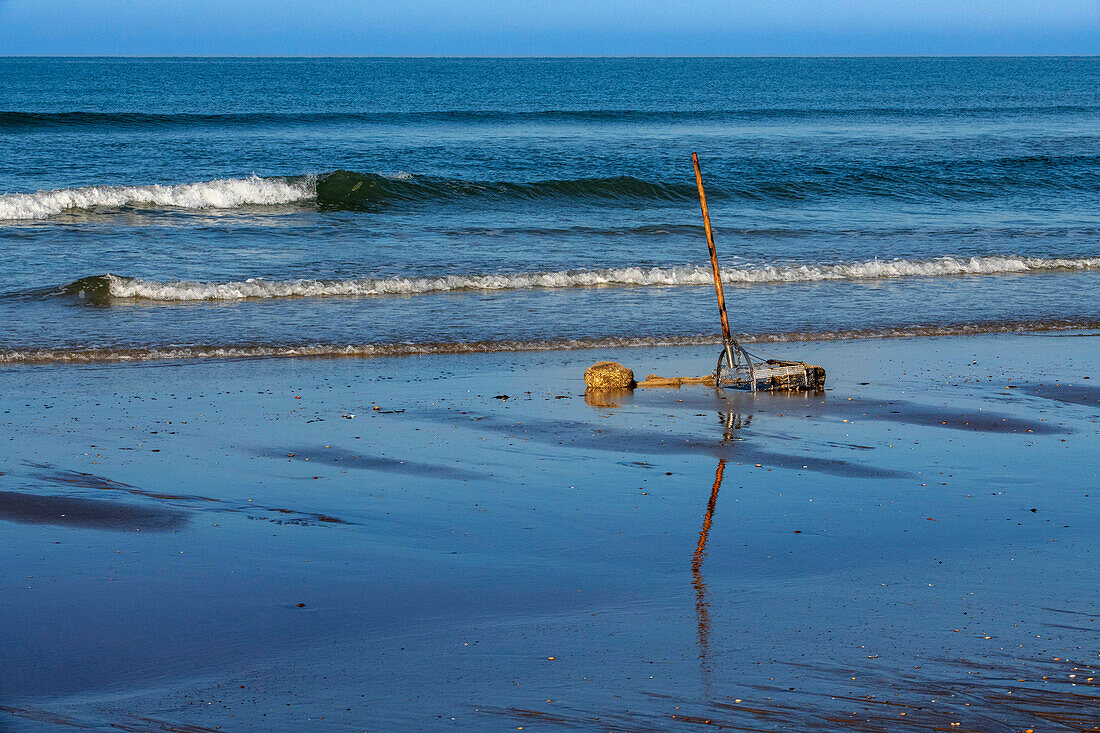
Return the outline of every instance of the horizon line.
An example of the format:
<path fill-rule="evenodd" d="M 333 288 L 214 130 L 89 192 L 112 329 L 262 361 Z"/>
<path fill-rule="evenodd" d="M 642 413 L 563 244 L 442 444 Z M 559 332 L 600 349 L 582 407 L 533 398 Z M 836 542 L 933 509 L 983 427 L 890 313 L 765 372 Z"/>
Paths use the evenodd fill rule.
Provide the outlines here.
<path fill-rule="evenodd" d="M 649 54 L 553 54 L 534 55 L 512 54 L 482 55 L 478 54 L 428 55 L 421 54 L 329 55 L 295 54 L 34 54 L 0 54 L 1 59 L 13 59 L 17 58 L 66 59 L 316 59 L 429 59 L 478 60 L 499 59 L 503 60 L 540 59 L 560 60 L 581 59 L 937 59 L 1013 59 L 1100 58 L 1100 54 L 1074 53 L 1054 54 L 886 54 L 693 54 L 683 55 Z"/>

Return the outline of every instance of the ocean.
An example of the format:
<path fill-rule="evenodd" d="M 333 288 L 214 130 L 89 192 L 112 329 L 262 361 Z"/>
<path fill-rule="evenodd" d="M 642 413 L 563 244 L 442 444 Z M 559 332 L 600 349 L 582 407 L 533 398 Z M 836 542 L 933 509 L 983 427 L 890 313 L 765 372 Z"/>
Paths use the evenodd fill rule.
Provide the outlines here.
<path fill-rule="evenodd" d="M 748 342 L 1100 327 L 1100 58 L 301 59 L 9 58 L 0 61 L 0 363 L 87 362 L 240 356 L 375 355 L 713 342 L 720 332 L 690 154 L 699 152 L 734 331 Z"/>

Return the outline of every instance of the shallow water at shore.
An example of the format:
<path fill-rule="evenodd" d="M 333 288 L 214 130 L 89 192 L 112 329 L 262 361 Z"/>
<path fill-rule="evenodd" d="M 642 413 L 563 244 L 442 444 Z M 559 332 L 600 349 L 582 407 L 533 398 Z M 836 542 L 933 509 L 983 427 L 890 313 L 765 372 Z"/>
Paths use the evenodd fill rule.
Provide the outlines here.
<path fill-rule="evenodd" d="M 675 730 L 703 723 L 753 730 L 1087 730 L 1097 711 L 1098 476 L 1094 457 L 1099 418 L 1089 377 L 1100 348 L 1094 332 L 1075 339 L 1029 334 L 775 344 L 768 350 L 826 365 L 828 390 L 815 395 L 716 394 L 703 388 L 638 391 L 628 398 L 586 402 L 580 373 L 597 358 L 613 358 L 644 373 L 693 375 L 710 369 L 713 346 L 334 360 L 166 361 L 131 364 L 9 366 L 0 372 L 5 443 L 0 463 L 1 607 L 0 728 L 24 732 L 70 727 L 188 730 L 410 729 Z"/>

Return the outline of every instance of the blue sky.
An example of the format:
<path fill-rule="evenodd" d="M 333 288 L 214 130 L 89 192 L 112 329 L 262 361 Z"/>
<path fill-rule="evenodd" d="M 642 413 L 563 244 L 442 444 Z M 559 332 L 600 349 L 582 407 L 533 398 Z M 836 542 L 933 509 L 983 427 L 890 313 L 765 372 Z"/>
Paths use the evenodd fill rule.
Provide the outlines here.
<path fill-rule="evenodd" d="M 541 0 L 312 0 L 0 0 L 0 55 L 665 55 L 1100 54 L 1100 0 L 904 0 L 590 0 L 586 2 Z"/>

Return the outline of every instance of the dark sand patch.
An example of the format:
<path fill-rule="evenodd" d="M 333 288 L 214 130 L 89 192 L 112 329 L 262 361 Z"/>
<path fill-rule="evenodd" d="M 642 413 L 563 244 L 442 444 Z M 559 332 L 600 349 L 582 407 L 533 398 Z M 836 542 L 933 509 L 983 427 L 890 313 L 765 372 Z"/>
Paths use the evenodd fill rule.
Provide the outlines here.
<path fill-rule="evenodd" d="M 50 485 L 100 491 L 117 491 L 149 499 L 166 502 L 172 506 L 183 509 L 235 513 L 247 513 L 251 519 L 263 519 L 280 524 L 291 524 L 305 526 L 316 524 L 350 524 L 343 520 L 324 513 L 265 506 L 251 502 L 239 503 L 205 496 L 177 493 L 165 493 L 146 490 L 129 484 L 94 474 L 57 468 L 49 464 L 25 461 L 24 464 L 33 469 L 29 474 L 32 478 Z M 81 498 L 53 497 L 40 497 L 46 499 L 93 502 L 97 501 Z M 273 517 L 260 516 L 265 513 L 280 515 Z M 148 509 L 153 512 L 164 510 Z"/>
<path fill-rule="evenodd" d="M 1026 419 L 995 412 L 972 410 L 964 411 L 918 404 L 903 400 L 880 400 L 839 396 L 833 393 L 799 394 L 768 394 L 758 393 L 755 397 L 739 393 L 718 394 L 713 390 L 684 389 L 676 393 L 677 401 L 665 406 L 695 409 L 715 409 L 747 413 L 760 411 L 781 413 L 806 417 L 836 417 L 854 420 L 873 420 L 920 426 L 979 432 L 1010 434 L 1051 434 L 1072 432 L 1065 428 L 1042 421 Z"/>
<path fill-rule="evenodd" d="M 1066 428 L 1041 421 L 1025 419 L 993 412 L 981 411 L 958 411 L 945 408 L 920 405 L 905 401 L 891 400 L 874 400 L 859 398 L 826 399 L 817 410 L 817 414 L 849 417 L 853 419 L 864 419 L 881 420 L 930 427 L 939 427 L 957 430 L 1009 434 L 1054 434 L 1072 432 Z"/>
<path fill-rule="evenodd" d="M 311 523 L 308 519 L 315 522 L 333 524 L 354 524 L 344 520 L 328 515 L 320 513 L 312 513 L 280 508 L 258 506 L 257 508 L 264 512 L 270 512 L 275 514 L 290 515 L 285 519 L 261 517 L 254 517 L 250 516 L 249 518 L 260 518 L 280 524 L 292 524 L 307 525 Z"/>
<path fill-rule="evenodd" d="M 183 494 L 153 492 L 128 484 L 90 473 L 59 469 L 49 464 L 26 461 L 23 464 L 33 469 L 30 475 L 40 481 L 50 484 L 87 489 L 110 491 L 118 491 L 153 499 L 190 502 L 215 502 L 219 500 L 208 497 Z"/>
<path fill-rule="evenodd" d="M 1055 384 L 1037 384 L 1033 385 L 1021 385 L 1017 387 L 1021 392 L 1038 397 L 1059 402 L 1100 408 L 1100 387 L 1085 385 Z"/>
<path fill-rule="evenodd" d="M 174 723 L 145 716 L 127 714 L 118 716 L 115 720 L 99 722 L 83 720 L 32 707 L 17 707 L 0 705 L 0 713 L 5 713 L 11 716 L 49 725 L 89 730 L 101 730 L 105 729 L 127 731 L 135 733 L 144 733 L 148 731 L 165 731 L 169 733 L 212 733 L 219 729 L 189 724 Z"/>
<path fill-rule="evenodd" d="M 65 726 L 82 729 L 94 729 L 93 725 L 80 722 L 70 717 L 35 708 L 0 705 L 0 712 L 14 717 L 55 726 Z"/>
<path fill-rule="evenodd" d="M 490 415 L 451 413 L 440 413 L 439 417 L 478 430 L 490 431 L 555 445 L 628 454 L 654 455 L 702 454 L 726 461 L 817 472 L 852 478 L 896 478 L 910 476 L 907 472 L 870 466 L 837 459 L 820 458 L 810 454 L 798 455 L 765 450 L 755 447 L 745 440 L 734 440 L 731 432 L 746 424 L 745 417 L 738 414 L 719 414 L 718 418 L 724 430 L 722 439 L 710 441 L 691 434 L 679 434 L 601 426 L 588 422 L 535 418 L 521 422 L 505 421 Z"/>
<path fill-rule="evenodd" d="M 0 519 L 28 524 L 43 524 L 115 531 L 141 530 L 148 531 L 167 531 L 180 528 L 187 522 L 187 515 L 182 512 L 157 508 L 144 507 L 110 501 L 38 495 L 11 491 L 0 491 Z"/>
<path fill-rule="evenodd" d="M 1100 666 L 1097 661 L 1079 661 L 1053 656 L 1037 660 L 1005 657 L 976 660 L 934 660 L 928 664 L 898 670 L 872 663 L 861 669 L 797 663 L 778 663 L 790 673 L 774 685 L 745 684 L 733 694 L 692 699 L 645 691 L 638 693 L 654 702 L 652 710 L 622 709 L 587 710 L 557 704 L 540 709 L 476 705 L 478 714 L 509 720 L 516 727 L 542 722 L 577 730 L 635 733 L 700 728 L 767 733 L 775 731 L 852 731 L 864 733 L 891 733 L 895 731 L 963 731 L 967 733 L 994 731 L 1052 730 L 1085 732 L 1100 730 Z"/>
<path fill-rule="evenodd" d="M 444 479 L 471 480 L 490 480 L 489 475 L 481 472 L 444 465 L 397 459 L 381 456 L 364 455 L 347 449 L 328 447 L 309 447 L 305 448 L 293 448 L 274 454 L 268 451 L 259 454 L 269 457 L 283 457 L 295 460 L 326 464 L 346 469 L 366 470 Z"/>

